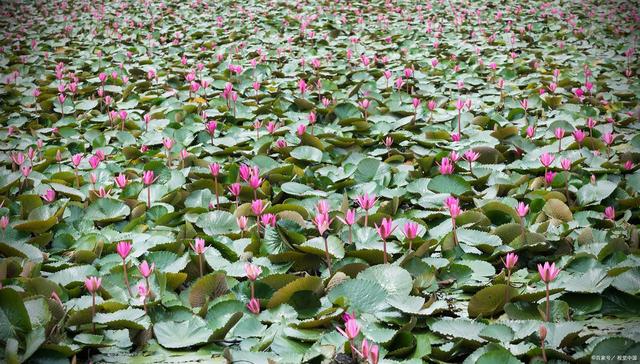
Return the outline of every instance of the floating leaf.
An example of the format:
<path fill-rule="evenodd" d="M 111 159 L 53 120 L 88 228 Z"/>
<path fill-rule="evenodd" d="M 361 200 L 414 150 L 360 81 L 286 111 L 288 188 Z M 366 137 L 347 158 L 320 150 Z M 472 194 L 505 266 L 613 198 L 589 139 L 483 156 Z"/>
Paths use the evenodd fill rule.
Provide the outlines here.
<path fill-rule="evenodd" d="M 159 344 L 166 348 L 173 349 L 186 348 L 191 346 L 203 344 L 207 342 L 213 333 L 211 329 L 207 328 L 206 322 L 199 317 L 193 316 L 188 320 L 180 322 L 168 321 L 162 321 L 154 324 L 153 329 L 154 334 Z"/>

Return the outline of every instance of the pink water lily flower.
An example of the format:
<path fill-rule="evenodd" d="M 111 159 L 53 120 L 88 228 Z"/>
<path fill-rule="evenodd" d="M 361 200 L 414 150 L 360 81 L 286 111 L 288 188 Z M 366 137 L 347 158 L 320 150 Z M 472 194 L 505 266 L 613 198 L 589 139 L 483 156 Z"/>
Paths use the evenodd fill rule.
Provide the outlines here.
<path fill-rule="evenodd" d="M 123 174 L 122 173 L 115 177 L 114 176 L 114 180 L 116 184 L 119 188 L 123 189 L 127 186 L 128 182 L 128 181 L 127 177 Z"/>
<path fill-rule="evenodd" d="M 393 226 L 393 222 L 391 218 L 383 218 L 379 226 L 375 223 L 374 225 L 379 235 L 383 241 L 383 253 L 384 263 L 387 264 L 387 258 L 386 241 L 391 235 L 397 226 Z"/>
<path fill-rule="evenodd" d="M 245 263 L 244 268 L 245 273 L 247 277 L 250 281 L 255 281 L 259 277 L 262 272 L 262 268 L 260 266 L 250 263 Z"/>
<path fill-rule="evenodd" d="M 140 272 L 144 278 L 148 278 L 151 275 L 155 268 L 155 263 L 152 263 L 150 266 L 146 260 L 140 264 L 139 269 Z"/>
<path fill-rule="evenodd" d="M 143 183 L 148 186 L 152 184 L 155 180 L 156 179 L 153 170 L 147 170 L 143 172 L 143 175 L 142 179 Z"/>
<path fill-rule="evenodd" d="M 356 213 L 355 209 L 350 209 L 345 212 L 345 216 L 344 218 L 340 217 L 336 217 L 344 224 L 350 226 L 355 224 L 356 218 Z"/>
<path fill-rule="evenodd" d="M 275 227 L 277 218 L 275 214 L 269 213 L 259 216 L 262 223 L 265 227 L 268 226 L 270 226 Z"/>
<path fill-rule="evenodd" d="M 237 223 L 239 230 L 240 228 L 243 232 L 246 228 L 248 223 L 248 218 L 245 216 L 241 216 L 236 218 Z"/>
<path fill-rule="evenodd" d="M 543 264 L 537 264 L 537 268 L 540 276 L 543 282 L 548 283 L 554 280 L 558 275 L 560 271 L 560 269 L 556 268 L 555 263 L 552 263 L 546 262 Z"/>
<path fill-rule="evenodd" d="M 344 330 L 339 327 L 336 328 L 340 334 L 341 334 L 350 341 L 357 337 L 360 331 L 360 327 L 356 320 L 355 319 L 351 319 L 345 322 L 345 328 Z"/>
<path fill-rule="evenodd" d="M 419 225 L 412 221 L 408 221 L 410 222 L 405 223 L 403 227 L 403 232 L 406 238 L 410 240 L 412 240 L 416 238 L 418 233 Z"/>
<path fill-rule="evenodd" d="M 118 254 L 123 260 L 127 258 L 131 251 L 132 247 L 131 243 L 126 241 L 120 241 L 116 246 L 116 250 Z"/>
<path fill-rule="evenodd" d="M 572 133 L 576 142 L 580 145 L 584 140 L 586 138 L 586 134 L 584 131 L 577 129 L 579 130 L 576 130 Z"/>
<path fill-rule="evenodd" d="M 204 239 L 200 238 L 194 238 L 194 244 L 190 243 L 190 246 L 195 253 L 198 254 L 202 254 L 206 251 L 207 247 L 206 248 Z"/>
<path fill-rule="evenodd" d="M 332 221 L 326 213 L 319 213 L 314 217 L 313 222 L 321 236 L 325 234 L 325 232 L 329 230 L 329 227 Z"/>
<path fill-rule="evenodd" d="M 503 262 L 504 262 L 505 268 L 509 269 L 509 270 L 513 269 L 516 265 L 518 261 L 518 255 L 514 253 L 508 253 L 505 258 Z"/>
<path fill-rule="evenodd" d="M 101 277 L 92 276 L 91 277 L 87 277 L 84 282 L 85 287 L 89 292 L 93 294 L 98 291 L 101 286 Z"/>
<path fill-rule="evenodd" d="M 545 152 L 539 157 L 541 164 L 545 167 L 549 167 L 553 162 L 555 158 L 553 155 Z"/>
<path fill-rule="evenodd" d="M 40 196 L 47 202 L 50 203 L 54 201 L 55 201 L 56 196 L 56 192 L 52 189 L 48 189 L 45 193 Z"/>
<path fill-rule="evenodd" d="M 529 210 L 529 206 L 523 202 L 519 202 L 516 208 L 516 210 L 518 214 L 521 218 L 526 216 L 528 214 Z"/>
<path fill-rule="evenodd" d="M 450 175 L 453 173 L 454 169 L 454 165 L 449 157 L 443 157 L 440 163 L 437 162 L 438 167 L 439 171 L 442 175 Z"/>
<path fill-rule="evenodd" d="M 257 200 L 253 200 L 251 204 L 251 209 L 254 214 L 254 215 L 259 216 L 262 214 L 266 207 L 266 206 L 263 201 L 264 200 L 255 199 Z"/>
<path fill-rule="evenodd" d="M 616 213 L 614 207 L 610 206 L 609 206 L 605 208 L 604 215 L 606 219 L 613 221 L 615 221 L 615 215 Z"/>
<path fill-rule="evenodd" d="M 256 315 L 260 313 L 260 305 L 259 301 L 255 298 L 251 298 L 248 304 L 247 305 L 248 310 Z"/>

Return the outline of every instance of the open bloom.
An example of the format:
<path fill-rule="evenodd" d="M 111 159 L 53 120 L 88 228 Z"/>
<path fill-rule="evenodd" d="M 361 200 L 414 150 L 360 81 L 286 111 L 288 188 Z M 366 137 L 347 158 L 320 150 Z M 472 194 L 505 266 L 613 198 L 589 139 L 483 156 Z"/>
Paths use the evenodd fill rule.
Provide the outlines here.
<path fill-rule="evenodd" d="M 192 249 L 195 253 L 199 255 L 204 253 L 206 249 L 205 243 L 204 239 L 200 238 L 195 238 L 193 244 L 189 243 Z"/>
<path fill-rule="evenodd" d="M 449 157 L 451 160 L 451 161 L 455 163 L 456 162 L 460 159 L 460 155 L 455 151 L 451 151 L 449 155 Z"/>
<path fill-rule="evenodd" d="M 553 263 L 549 264 L 549 262 L 545 262 L 543 266 L 543 264 L 537 264 L 538 271 L 541 278 L 545 283 L 548 283 L 554 280 L 558 275 L 560 271 L 560 269 L 556 268 L 555 263 Z"/>
<path fill-rule="evenodd" d="M 357 202 L 362 209 L 367 210 L 371 209 L 374 205 L 377 200 L 374 194 L 370 196 L 368 193 L 363 194 L 365 195 L 360 195 L 356 197 Z"/>
<path fill-rule="evenodd" d="M 245 273 L 247 277 L 250 281 L 256 281 L 259 276 L 262 272 L 262 271 L 261 267 L 251 263 L 245 263 L 244 268 Z"/>
<path fill-rule="evenodd" d="M 89 292 L 93 294 L 100 288 L 101 284 L 101 278 L 93 276 L 89 277 L 87 277 L 84 282 L 85 287 Z"/>
<path fill-rule="evenodd" d="M 260 176 L 253 174 L 249 179 L 248 183 L 251 188 L 255 190 L 259 188 L 262 184 L 263 183 L 263 179 L 259 177 Z"/>
<path fill-rule="evenodd" d="M 123 260 L 127 258 L 131 251 L 132 247 L 131 243 L 124 241 L 122 241 L 117 244 L 116 249 L 117 252 Z"/>
<path fill-rule="evenodd" d="M 276 225 L 276 215 L 275 215 L 271 213 L 266 213 L 268 214 L 265 214 L 260 217 L 261 221 L 264 226 L 269 226 L 275 227 Z"/>
<path fill-rule="evenodd" d="M 472 150 L 467 150 L 463 155 L 464 159 L 470 162 L 474 162 L 475 161 L 479 158 L 480 155 L 481 154 Z"/>
<path fill-rule="evenodd" d="M 416 223 L 412 221 L 405 223 L 403 227 L 403 232 L 406 238 L 410 240 L 412 240 L 416 238 L 418 233 L 419 225 Z"/>
<path fill-rule="evenodd" d="M 439 167 L 439 170 L 442 175 L 448 175 L 452 174 L 454 169 L 454 165 L 451 160 L 447 157 L 443 157 L 445 158 L 442 158 L 441 163 L 437 163 Z"/>
<path fill-rule="evenodd" d="M 248 180 L 253 173 L 251 167 L 245 164 L 241 164 L 239 168 L 239 174 L 241 178 L 245 181 L 249 181 Z"/>
<path fill-rule="evenodd" d="M 553 162 L 555 158 L 554 156 L 550 154 L 545 152 L 540 157 L 540 161 L 544 167 L 549 167 Z"/>
<path fill-rule="evenodd" d="M 397 226 L 393 226 L 393 222 L 391 218 L 383 218 L 380 225 L 374 224 L 377 230 L 379 235 L 383 240 L 387 240 L 391 234 L 392 234 L 396 227 Z"/>
<path fill-rule="evenodd" d="M 314 217 L 313 222 L 316 226 L 320 234 L 320 235 L 324 235 L 325 232 L 329 229 L 332 219 L 330 219 L 328 214 L 324 213 L 319 213 Z"/>
<path fill-rule="evenodd" d="M 251 204 L 251 208 L 253 213 L 257 216 L 261 215 L 264 210 L 265 210 L 266 206 L 262 200 L 253 200 Z"/>
<path fill-rule="evenodd" d="M 576 142 L 579 144 L 581 144 L 584 140 L 586 138 L 586 134 L 584 131 L 577 129 L 579 130 L 576 130 L 572 133 Z"/>
<path fill-rule="evenodd" d="M 240 183 L 232 183 L 228 188 L 230 192 L 234 197 L 238 197 L 240 195 L 241 191 L 241 187 Z"/>

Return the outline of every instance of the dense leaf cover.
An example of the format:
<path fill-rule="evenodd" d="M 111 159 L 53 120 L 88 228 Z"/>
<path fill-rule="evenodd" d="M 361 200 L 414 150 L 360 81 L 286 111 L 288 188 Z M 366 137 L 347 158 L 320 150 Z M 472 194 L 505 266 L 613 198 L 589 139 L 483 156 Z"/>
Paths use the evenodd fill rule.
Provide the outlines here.
<path fill-rule="evenodd" d="M 237 363 L 426 362 L 501 363 L 538 362 L 633 362 L 640 356 L 640 258 L 638 254 L 640 123 L 637 41 L 640 15 L 633 1 L 246 1 L 209 0 L 11 1 L 0 2 L 0 150 L 0 360 L 10 363 L 225 361 Z"/>

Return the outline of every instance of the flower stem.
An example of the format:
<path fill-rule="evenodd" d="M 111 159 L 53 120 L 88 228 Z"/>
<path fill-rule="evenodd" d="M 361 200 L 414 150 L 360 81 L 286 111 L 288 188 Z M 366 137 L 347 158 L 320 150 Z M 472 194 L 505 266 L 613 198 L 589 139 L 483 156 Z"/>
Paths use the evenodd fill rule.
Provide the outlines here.
<path fill-rule="evenodd" d="M 550 322 L 550 309 L 549 284 L 550 283 L 546 282 L 546 321 L 549 322 Z"/>
<path fill-rule="evenodd" d="M 387 248 L 386 239 L 383 239 L 383 254 L 384 264 L 386 264 L 388 263 L 387 254 Z"/>
<path fill-rule="evenodd" d="M 452 231 L 454 243 L 454 245 L 458 245 L 458 241 L 456 229 L 456 222 L 455 218 L 452 217 L 452 223 L 453 227 Z"/>
<path fill-rule="evenodd" d="M 510 290 L 511 286 L 510 284 L 511 270 L 509 269 L 507 269 L 507 283 L 505 295 L 505 304 L 509 302 L 510 296 Z"/>
<path fill-rule="evenodd" d="M 123 265 L 124 281 L 128 291 L 130 297 L 132 295 L 129 282 L 128 279 L 127 270 L 127 266 L 125 261 L 123 258 Z"/>
<path fill-rule="evenodd" d="M 326 237 L 323 237 L 324 241 L 325 251 L 326 258 L 329 272 L 329 275 L 332 275 L 332 264 L 330 255 L 328 249 L 328 242 Z"/>
<path fill-rule="evenodd" d="M 92 295 L 92 331 L 95 335 L 96 330 L 95 321 L 94 322 L 95 314 L 95 309 L 96 301 L 95 292 L 93 292 Z"/>
<path fill-rule="evenodd" d="M 199 263 L 200 277 L 204 276 L 203 275 L 203 267 L 202 254 L 198 254 L 199 259 Z"/>
<path fill-rule="evenodd" d="M 216 209 L 219 209 L 219 205 L 220 205 L 219 201 L 218 184 L 217 176 L 214 176 L 214 184 L 216 199 Z"/>

